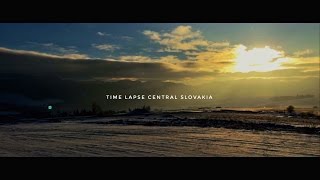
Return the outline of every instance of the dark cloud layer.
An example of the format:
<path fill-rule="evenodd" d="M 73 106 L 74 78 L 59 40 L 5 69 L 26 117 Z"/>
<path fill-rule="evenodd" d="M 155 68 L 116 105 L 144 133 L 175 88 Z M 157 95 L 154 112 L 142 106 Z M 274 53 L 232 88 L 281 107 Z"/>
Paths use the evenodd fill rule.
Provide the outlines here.
<path fill-rule="evenodd" d="M 75 108 L 90 107 L 92 102 L 97 102 L 106 109 L 125 109 L 131 107 L 136 107 L 147 104 L 164 109 L 171 108 L 179 108 L 199 106 L 214 106 L 218 105 L 227 106 L 253 106 L 270 105 L 275 106 L 279 104 L 269 104 L 270 97 L 303 94 L 310 94 L 315 95 L 315 98 L 305 101 L 296 103 L 300 105 L 313 105 L 319 102 L 319 70 L 303 71 L 303 69 L 285 69 L 266 72 L 255 72 L 243 73 L 239 72 L 231 73 L 197 71 L 195 64 L 190 62 L 181 63 L 178 69 L 174 64 L 170 64 L 163 62 L 139 62 L 117 61 L 94 59 L 83 59 L 67 58 L 46 54 L 34 52 L 11 50 L 0 48 L 0 94 L 7 99 L 1 98 L 6 102 L 36 104 L 42 104 L 55 102 L 64 108 Z M 213 102 L 207 102 L 181 101 L 167 102 L 156 101 L 148 102 L 144 101 L 134 102 L 107 102 L 104 98 L 106 94 L 119 94 L 213 94 L 215 98 Z M 201 85 L 192 84 L 193 86 L 177 83 L 168 82 L 165 80 L 174 80 L 183 82 L 187 78 L 197 81 L 204 81 Z M 143 80 L 147 80 L 147 82 L 124 80 L 127 78 L 131 78 Z M 114 80 L 120 80 L 116 82 L 111 81 L 103 82 L 98 80 Z M 77 81 L 79 80 L 95 80 L 97 81 Z M 296 77 L 306 77 L 305 80 Z M 0 101 L 0 107 L 4 102 Z M 204 80 L 207 76 L 209 80 Z"/>
<path fill-rule="evenodd" d="M 208 75 L 210 73 L 204 72 L 178 71 L 164 63 L 160 62 L 137 62 L 115 61 L 95 59 L 71 59 L 60 57 L 43 54 L 16 51 L 12 50 L 6 50 L 0 49 L 0 73 L 7 73 L 31 75 L 54 75 L 62 78 L 81 79 L 92 79 L 98 78 L 102 79 L 115 78 L 131 78 L 157 80 L 171 80 Z"/>

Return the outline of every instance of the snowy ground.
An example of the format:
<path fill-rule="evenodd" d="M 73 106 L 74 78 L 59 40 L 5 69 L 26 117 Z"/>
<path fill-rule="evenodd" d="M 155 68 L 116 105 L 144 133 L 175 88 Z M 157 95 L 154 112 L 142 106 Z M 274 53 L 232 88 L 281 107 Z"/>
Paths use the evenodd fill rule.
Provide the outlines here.
<path fill-rule="evenodd" d="M 7 124 L 0 125 L 0 156 L 90 156 L 197 156 L 320 156 L 320 136 L 316 134 L 312 135 L 297 133 L 278 131 L 262 131 L 205 127 L 188 127 L 166 126 L 162 127 L 154 126 L 118 125 L 87 123 L 80 121 L 64 121 L 57 123 L 29 123 Z"/>

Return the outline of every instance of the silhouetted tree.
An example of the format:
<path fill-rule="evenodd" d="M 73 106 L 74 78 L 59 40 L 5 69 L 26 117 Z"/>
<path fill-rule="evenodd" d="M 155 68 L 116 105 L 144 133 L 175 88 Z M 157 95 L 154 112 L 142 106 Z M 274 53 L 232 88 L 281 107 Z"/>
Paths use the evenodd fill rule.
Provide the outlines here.
<path fill-rule="evenodd" d="M 74 109 L 73 115 L 78 116 L 80 113 L 78 109 L 76 109 L 75 111 Z"/>
<path fill-rule="evenodd" d="M 146 111 L 146 112 L 150 112 L 151 111 L 151 107 L 149 106 L 143 106 L 143 109 L 147 110 Z"/>
<path fill-rule="evenodd" d="M 144 114 L 152 112 L 151 111 L 151 107 L 149 106 L 145 106 L 145 104 L 142 108 L 138 108 L 132 109 L 134 110 L 129 109 L 129 114 Z"/>
<path fill-rule="evenodd" d="M 86 109 L 82 109 L 80 113 L 82 115 L 87 115 L 87 113 Z"/>
<path fill-rule="evenodd" d="M 287 112 L 291 114 L 292 113 L 294 113 L 294 106 L 291 105 L 287 107 Z"/>
<path fill-rule="evenodd" d="M 95 115 L 100 114 L 102 111 L 101 107 L 96 103 L 94 101 L 92 104 L 92 113 Z"/>

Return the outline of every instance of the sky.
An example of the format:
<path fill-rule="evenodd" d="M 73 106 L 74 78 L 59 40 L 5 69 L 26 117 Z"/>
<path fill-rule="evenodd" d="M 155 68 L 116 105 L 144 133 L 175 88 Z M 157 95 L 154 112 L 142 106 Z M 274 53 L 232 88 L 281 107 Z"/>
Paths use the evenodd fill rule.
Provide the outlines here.
<path fill-rule="evenodd" d="M 159 23 L 129 24 L 122 23 L 116 24 L 100 23 L 96 24 L 70 23 L 51 23 L 23 24 L 0 24 L 0 49 L 16 51 L 33 52 L 44 55 L 50 55 L 72 59 L 84 59 L 91 60 L 95 59 L 124 62 L 133 62 L 164 63 L 173 70 L 179 71 L 216 72 L 226 73 L 237 72 L 266 72 L 276 70 L 297 68 L 297 64 L 304 66 L 303 70 L 318 70 L 316 65 L 319 61 L 319 24 L 239 24 L 179 24 L 171 23 L 163 24 Z"/>
<path fill-rule="evenodd" d="M 75 81 L 96 81 L 109 82 L 131 80 L 129 81 L 149 82 L 153 81 L 162 82 L 179 83 L 190 86 L 196 86 L 205 91 L 211 89 L 221 97 L 228 98 L 238 92 L 238 97 L 266 97 L 302 94 L 314 94 L 319 100 L 319 55 L 320 33 L 319 24 L 267 24 L 241 23 L 235 24 L 225 23 L 211 24 L 161 23 L 121 23 L 117 24 L 103 23 L 94 24 L 90 23 L 61 23 L 11 24 L 1 23 L 0 28 L 0 73 L 8 75 L 12 74 L 40 76 L 52 76 Z"/>
<path fill-rule="evenodd" d="M 156 52 L 165 46 L 151 40 L 144 32 L 151 31 L 164 34 L 172 32 L 176 27 L 191 27 L 190 31 L 195 32 L 200 32 L 203 39 L 214 42 L 227 42 L 231 45 L 241 44 L 249 48 L 269 46 L 273 48 L 280 48 L 289 54 L 306 49 L 312 50 L 315 54 L 319 53 L 319 24 L 226 24 L 177 24 L 173 23 L 163 24 L 125 24 L 121 23 L 117 24 L 107 24 L 103 23 L 97 24 L 82 24 L 78 23 L 74 24 L 57 24 L 53 23 L 47 24 L 43 23 L 31 24 L 5 24 L 0 24 L 0 46 L 13 49 L 29 50 L 57 54 L 70 53 L 75 52 L 86 55 L 93 58 L 100 58 L 115 57 L 123 55 L 145 55 L 153 57 L 163 56 L 168 54 L 182 56 L 184 53 L 172 52 Z"/>

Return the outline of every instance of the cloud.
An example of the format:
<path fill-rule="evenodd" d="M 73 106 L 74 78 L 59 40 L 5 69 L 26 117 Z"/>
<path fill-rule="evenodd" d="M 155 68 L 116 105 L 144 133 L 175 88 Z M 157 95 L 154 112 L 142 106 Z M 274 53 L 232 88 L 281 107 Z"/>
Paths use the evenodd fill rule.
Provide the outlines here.
<path fill-rule="evenodd" d="M 296 57 L 309 57 L 314 54 L 314 51 L 313 51 L 309 49 L 305 49 L 305 50 L 298 51 L 293 53 L 293 56 Z"/>
<path fill-rule="evenodd" d="M 89 56 L 85 54 L 67 54 L 62 56 L 61 57 L 61 58 L 74 59 L 89 59 Z"/>
<path fill-rule="evenodd" d="M 153 58 L 146 56 L 121 56 L 115 61 L 131 62 L 140 62 L 157 63 L 165 63 L 167 67 L 168 66 L 172 67 L 173 70 L 182 69 L 184 63 L 189 62 L 186 60 L 183 61 L 176 56 L 170 55 L 166 55 L 168 56 L 163 56 L 155 58 Z M 188 69 L 183 69 L 186 70 Z"/>
<path fill-rule="evenodd" d="M 255 48 L 249 49 L 245 46 L 240 44 L 227 47 L 201 51 L 185 51 L 186 57 L 167 55 L 156 57 L 137 55 L 132 55 L 120 56 L 114 59 L 116 61 L 131 62 L 135 62 L 139 63 L 143 62 L 154 63 L 163 63 L 168 67 L 174 71 L 199 72 L 208 72 L 209 74 L 213 72 L 225 73 L 242 72 L 253 72 L 251 71 L 267 72 L 282 69 L 289 69 L 293 68 L 298 69 L 302 69 L 306 71 L 311 71 L 319 69 L 315 64 L 318 62 L 318 57 L 308 58 L 293 58 L 286 55 L 284 51 L 276 50 L 268 46 L 261 48 Z M 174 34 L 180 35 L 184 35 L 188 33 L 188 28 L 183 30 L 179 30 Z M 166 52 L 161 49 L 155 52 Z M 314 63 L 311 65 L 306 65 L 306 63 Z"/>
<path fill-rule="evenodd" d="M 60 99 L 71 104 L 73 109 L 77 103 L 90 104 L 93 99 L 101 99 L 101 104 L 105 103 L 101 97 L 104 97 L 106 92 L 113 93 L 126 93 L 130 92 L 135 93 L 139 92 L 144 93 L 161 93 L 165 92 L 170 93 L 214 93 L 217 98 L 216 102 L 224 103 L 228 100 L 238 101 L 241 106 L 244 98 L 247 103 L 247 97 L 264 96 L 273 95 L 274 92 L 283 95 L 301 93 L 306 93 L 315 94 L 319 92 L 319 70 L 311 71 L 305 71 L 302 69 L 286 69 L 267 72 L 250 72 L 246 73 L 236 72 L 221 72 L 220 68 L 232 65 L 229 61 L 218 59 L 213 60 L 209 57 L 228 57 L 228 51 L 232 52 L 232 47 L 228 50 L 211 52 L 213 54 L 199 54 L 198 60 L 180 59 L 176 56 L 151 57 L 145 56 L 124 56 L 118 57 L 113 60 L 89 59 L 88 60 L 74 59 L 32 51 L 28 51 L 0 48 L 0 70 L 2 86 L 2 92 L 9 92 L 21 94 L 32 97 L 36 97 Z M 241 100 L 236 100 L 235 96 L 239 97 Z M 175 83 L 182 83 L 183 87 Z M 319 102 L 316 98 L 315 102 Z"/>
<path fill-rule="evenodd" d="M 206 40 L 202 35 L 200 31 L 197 31 L 193 30 L 191 26 L 178 26 L 170 32 L 165 33 L 161 33 L 149 30 L 147 30 L 143 31 L 144 36 L 145 35 L 151 40 L 166 47 L 161 50 L 170 52 L 175 51 L 182 51 L 199 50 L 202 48 L 207 48 L 220 47 L 220 46 L 224 47 L 229 45 L 229 43 L 227 42 L 214 42 Z"/>
<path fill-rule="evenodd" d="M 133 39 L 133 37 L 129 36 L 121 36 L 120 38 L 124 40 L 125 40 L 129 41 Z"/>
<path fill-rule="evenodd" d="M 172 30 L 171 34 L 168 34 L 168 36 L 179 36 L 185 38 L 190 38 L 201 37 L 201 35 L 200 31 L 192 31 L 192 27 L 190 26 L 180 26 L 176 27 L 176 28 Z"/>
<path fill-rule="evenodd" d="M 92 59 L 85 55 L 77 54 L 72 54 L 60 56 L 32 51 L 18 50 L 4 48 L 0 48 L 0 61 L 1 65 L 0 70 L 1 73 L 15 73 L 45 75 L 58 75 L 63 78 L 95 80 L 93 79 L 103 79 L 104 81 L 129 78 L 143 80 L 156 80 L 200 84 L 207 81 L 226 80 L 240 78 L 244 79 L 253 77 L 260 78 L 292 78 L 315 77 L 319 75 L 318 57 L 300 58 L 289 58 L 289 61 L 280 64 L 281 69 L 264 72 L 256 72 L 252 71 L 244 73 L 234 71 L 237 55 L 237 46 L 235 46 L 214 51 L 207 51 L 194 53 L 193 58 L 188 58 L 184 59 L 180 57 L 171 55 L 156 57 L 133 55 L 119 56 L 112 59 Z M 245 48 L 246 52 L 251 52 L 251 51 Z M 267 48 L 265 52 L 269 52 Z"/>
<path fill-rule="evenodd" d="M 60 57 L 58 56 L 45 53 L 43 53 L 35 51 L 33 51 L 19 50 L 4 48 L 5 47 L 0 47 L 0 53 L 7 53 L 21 55 L 39 56 L 55 57 Z"/>
<path fill-rule="evenodd" d="M 97 32 L 97 35 L 100 36 L 109 36 L 111 35 L 103 32 Z"/>
<path fill-rule="evenodd" d="M 213 50 L 219 48 L 224 48 L 230 46 L 230 43 L 226 41 L 221 41 L 223 42 L 210 42 L 208 48 L 208 50 Z"/>
<path fill-rule="evenodd" d="M 161 63 L 165 65 L 167 67 L 176 72 L 180 71 L 191 72 L 206 72 L 209 74 L 213 72 L 223 72 L 229 70 L 230 67 L 233 66 L 233 61 L 229 59 L 225 59 L 228 57 L 224 57 L 222 56 L 228 56 L 227 51 L 225 52 L 219 52 L 215 54 L 212 51 L 210 55 L 208 55 L 208 59 L 204 59 L 205 54 L 200 53 L 196 58 L 199 58 L 194 60 L 186 59 L 181 59 L 176 56 L 172 55 L 163 56 L 159 57 L 139 56 L 121 56 L 116 59 L 113 59 L 113 61 L 131 62 L 142 63 Z M 223 57 L 223 58 L 219 59 L 210 59 L 215 56 L 219 58 L 219 57 Z"/>
<path fill-rule="evenodd" d="M 39 48 L 43 50 L 53 52 L 51 53 L 62 54 L 74 54 L 78 53 L 77 47 L 75 46 L 73 46 L 63 47 L 57 44 L 53 43 L 43 43 L 33 42 L 29 42 L 27 43 L 37 48 Z"/>
<path fill-rule="evenodd" d="M 161 39 L 160 34 L 156 32 L 148 30 L 144 30 L 146 31 L 143 31 L 143 34 L 147 36 L 152 40 L 156 41 L 160 41 Z"/>
<path fill-rule="evenodd" d="M 184 65 L 190 61 L 181 61 L 178 57 L 170 55 L 167 56 L 165 56 L 154 58 L 153 58 L 146 56 L 122 56 L 118 57 L 118 59 L 113 61 L 129 62 L 142 63 L 159 63 L 168 68 L 173 72 L 184 71 L 186 72 L 193 71 L 195 72 L 194 69 L 188 68 Z"/>
<path fill-rule="evenodd" d="M 254 71 L 267 72 L 283 69 L 292 69 L 292 68 L 306 71 L 310 71 L 319 70 L 319 56 L 307 57 L 293 57 L 288 55 L 282 50 L 277 50 L 268 46 L 261 48 L 255 48 L 249 49 L 245 46 L 241 44 L 213 50 L 199 51 L 186 51 L 185 53 L 188 57 L 187 61 L 192 62 L 187 65 L 192 65 L 195 69 L 207 71 L 211 71 L 228 72 L 230 73 L 235 72 L 250 72 Z"/>
<path fill-rule="evenodd" d="M 35 55 L 42 55 L 55 58 L 59 58 L 76 59 L 88 59 L 89 57 L 88 55 L 80 53 L 79 52 L 76 48 L 78 47 L 74 46 L 69 46 L 63 47 L 58 45 L 54 43 L 43 43 L 31 42 L 27 42 L 38 49 L 41 49 L 45 51 L 49 51 L 51 53 L 45 53 L 34 51 L 29 51 L 17 50 L 13 50 L 16 52 L 27 53 Z M 11 51 L 10 49 L 2 48 L 2 50 Z"/>
<path fill-rule="evenodd" d="M 152 59 L 152 58 L 145 56 L 136 56 L 132 55 L 134 56 L 120 56 L 118 59 L 118 60 L 128 62 L 154 62 Z"/>
<path fill-rule="evenodd" d="M 204 75 L 208 75 L 208 72 L 196 71 L 191 71 L 184 69 L 179 69 L 179 65 L 175 66 L 174 64 L 165 62 L 166 60 L 173 61 L 176 57 L 170 56 L 155 60 L 137 56 L 121 57 L 116 60 L 110 60 L 92 59 L 81 61 L 83 59 L 72 59 L 78 56 L 68 57 L 64 57 L 31 51 L 15 50 L 4 48 L 0 48 L 0 72 L 3 74 L 19 74 L 26 75 L 49 76 L 59 76 L 60 78 L 89 80 L 100 79 L 135 78 L 142 80 L 159 80 L 163 81 L 168 80 L 179 80 L 181 81 L 186 78 L 200 77 Z"/>
<path fill-rule="evenodd" d="M 72 54 L 56 55 L 40 52 L 34 51 L 18 50 L 14 49 L 10 49 L 2 47 L 0 47 L 0 53 L 6 53 L 15 55 L 28 56 L 33 57 L 31 56 L 39 57 L 43 57 L 57 59 L 69 59 L 73 60 L 77 59 L 78 60 L 89 59 L 89 56 L 85 54 Z"/>
<path fill-rule="evenodd" d="M 290 61 L 283 63 L 282 66 L 287 68 L 302 69 L 305 71 L 312 71 L 316 70 L 320 71 L 320 61 L 318 56 L 314 56 L 312 57 L 290 57 Z"/>
<path fill-rule="evenodd" d="M 156 52 L 166 52 L 177 53 L 182 52 L 180 50 L 168 48 L 164 48 L 156 50 Z"/>
<path fill-rule="evenodd" d="M 101 32 L 97 32 L 97 35 L 102 36 L 106 35 L 105 34 Z"/>
<path fill-rule="evenodd" d="M 112 51 L 120 49 L 120 47 L 115 45 L 109 44 L 92 44 L 93 47 L 100 50 L 107 51 Z"/>
<path fill-rule="evenodd" d="M 107 36 L 113 39 L 120 39 L 129 41 L 133 39 L 133 37 L 129 36 L 117 36 L 113 35 L 103 32 L 97 32 L 96 34 L 99 36 L 106 37 Z"/>
<path fill-rule="evenodd" d="M 238 72 L 248 72 L 253 71 L 266 72 L 275 70 L 282 69 L 282 64 L 287 62 L 290 61 L 283 51 L 276 50 L 268 46 L 266 46 L 262 48 L 256 48 L 248 49 L 246 46 L 242 45 L 238 45 L 235 49 L 236 56 L 235 61 L 235 65 L 234 70 Z"/>

